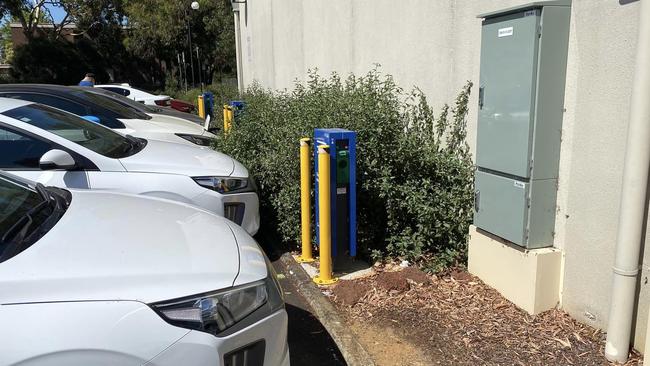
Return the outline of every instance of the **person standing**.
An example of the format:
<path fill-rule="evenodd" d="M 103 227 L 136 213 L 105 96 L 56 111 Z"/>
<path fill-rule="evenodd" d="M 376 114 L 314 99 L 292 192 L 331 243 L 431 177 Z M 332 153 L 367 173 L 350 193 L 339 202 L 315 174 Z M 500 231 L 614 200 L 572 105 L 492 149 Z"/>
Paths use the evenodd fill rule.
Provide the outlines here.
<path fill-rule="evenodd" d="M 86 73 L 84 78 L 80 81 L 78 85 L 80 86 L 93 87 L 95 84 L 95 75 L 92 73 Z"/>

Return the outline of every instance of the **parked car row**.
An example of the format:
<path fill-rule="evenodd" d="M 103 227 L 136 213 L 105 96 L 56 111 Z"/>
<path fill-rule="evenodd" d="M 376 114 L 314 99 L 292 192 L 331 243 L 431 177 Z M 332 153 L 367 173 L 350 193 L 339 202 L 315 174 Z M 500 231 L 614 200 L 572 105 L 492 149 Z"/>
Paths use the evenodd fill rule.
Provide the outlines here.
<path fill-rule="evenodd" d="M 27 84 L 9 84 L 0 86 L 0 97 L 4 97 L 30 101 L 46 105 L 81 116 L 115 130 L 124 135 L 128 134 L 138 137 L 174 142 L 181 142 L 194 145 L 209 146 L 216 136 L 208 131 L 188 114 L 178 115 L 160 110 L 154 110 L 138 109 L 131 105 L 128 99 L 113 94 L 109 96 L 101 88 L 71 87 L 53 85 Z"/>
<path fill-rule="evenodd" d="M 117 84 L 107 84 L 95 85 L 95 87 L 110 91 L 140 103 L 151 106 L 156 106 L 169 107 L 181 112 L 192 113 L 195 109 L 194 105 L 177 99 L 174 99 L 166 95 L 156 95 L 133 87 L 126 83 L 119 83 Z"/>
<path fill-rule="evenodd" d="M 40 85 L 0 86 L 0 310 L 0 337 L 3 341 L 0 364 L 49 365 L 91 364 L 148 365 L 288 365 L 287 317 L 279 284 L 266 256 L 251 236 L 259 229 L 260 220 L 256 187 L 246 168 L 230 157 L 184 138 L 173 139 L 179 129 L 196 123 L 177 117 L 144 112 L 117 98 L 81 88 Z"/>

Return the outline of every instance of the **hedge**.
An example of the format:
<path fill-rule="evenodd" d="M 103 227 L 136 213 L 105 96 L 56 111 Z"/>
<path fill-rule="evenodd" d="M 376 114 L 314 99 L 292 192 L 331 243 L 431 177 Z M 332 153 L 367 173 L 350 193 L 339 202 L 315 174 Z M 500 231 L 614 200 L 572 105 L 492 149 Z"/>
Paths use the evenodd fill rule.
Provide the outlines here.
<path fill-rule="evenodd" d="M 298 248 L 300 231 L 299 142 L 300 137 L 313 137 L 314 128 L 346 128 L 357 132 L 358 247 L 361 255 L 372 259 L 397 258 L 418 262 L 431 271 L 439 271 L 449 266 L 462 265 L 466 259 L 467 235 L 473 212 L 473 165 L 466 139 L 466 124 L 467 106 L 472 83 L 467 82 L 450 108 L 446 104 L 436 116 L 423 93 L 417 87 L 407 93 L 395 83 L 392 77 L 375 69 L 362 76 L 349 75 L 345 80 L 335 73 L 328 77 L 322 77 L 315 71 L 310 72 L 306 82 L 296 82 L 292 90 L 272 91 L 256 85 L 250 86 L 243 97 L 247 104 L 245 113 L 239 118 L 231 133 L 218 138 L 215 147 L 245 164 L 259 185 L 262 221 L 261 235 L 265 241 L 276 241 L 291 248 Z"/>

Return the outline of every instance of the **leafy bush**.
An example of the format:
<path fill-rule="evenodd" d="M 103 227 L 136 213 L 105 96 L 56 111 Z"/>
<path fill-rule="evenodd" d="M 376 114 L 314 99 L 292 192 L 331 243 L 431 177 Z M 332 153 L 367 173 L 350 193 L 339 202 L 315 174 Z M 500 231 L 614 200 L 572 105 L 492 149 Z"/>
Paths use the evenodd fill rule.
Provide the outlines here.
<path fill-rule="evenodd" d="M 312 71 L 305 83 L 296 83 L 294 90 L 273 92 L 254 85 L 249 88 L 244 97 L 248 106 L 231 133 L 218 139 L 216 148 L 234 157 L 247 166 L 260 187 L 262 223 L 261 234 L 268 240 L 277 239 L 290 246 L 297 246 L 300 233 L 299 138 L 313 135 L 314 128 L 346 128 L 357 132 L 358 247 L 363 255 L 377 259 L 385 256 L 402 258 L 425 263 L 434 272 L 450 265 L 462 264 L 465 258 L 468 228 L 472 218 L 473 190 L 473 165 L 465 139 L 466 133 L 465 120 L 471 81 L 463 87 L 452 108 L 445 106 L 437 117 L 418 88 L 407 94 L 395 84 L 392 77 L 374 70 L 361 77 L 351 75 L 343 80 L 336 73 L 325 79 Z"/>

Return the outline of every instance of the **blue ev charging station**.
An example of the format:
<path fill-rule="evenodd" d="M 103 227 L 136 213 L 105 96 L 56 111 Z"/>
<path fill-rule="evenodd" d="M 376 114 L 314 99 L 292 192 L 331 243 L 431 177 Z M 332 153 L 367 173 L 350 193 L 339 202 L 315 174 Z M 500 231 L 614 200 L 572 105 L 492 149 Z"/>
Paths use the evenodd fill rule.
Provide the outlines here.
<path fill-rule="evenodd" d="M 204 110 L 206 114 L 211 116 L 211 118 L 214 118 L 215 114 L 214 113 L 214 94 L 210 92 L 204 92 L 203 94 Z"/>
<path fill-rule="evenodd" d="M 356 132 L 338 128 L 331 129 L 314 129 L 314 146 L 315 202 L 318 203 L 319 190 L 318 185 L 318 146 L 323 144 L 329 146 L 330 164 L 331 229 L 332 259 L 344 256 L 356 257 Z M 319 208 L 317 203 L 315 207 L 316 227 L 316 242 L 320 244 L 319 231 Z"/>

